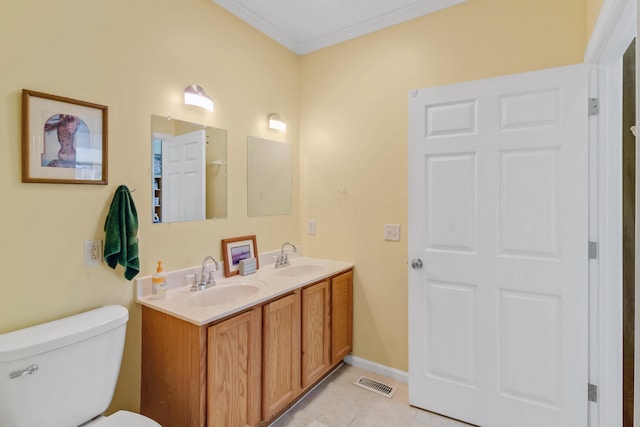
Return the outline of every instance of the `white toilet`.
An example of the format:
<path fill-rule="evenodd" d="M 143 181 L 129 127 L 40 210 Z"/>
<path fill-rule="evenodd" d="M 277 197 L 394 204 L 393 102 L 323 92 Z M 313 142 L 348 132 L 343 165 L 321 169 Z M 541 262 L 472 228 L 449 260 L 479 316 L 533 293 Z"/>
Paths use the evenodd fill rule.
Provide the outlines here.
<path fill-rule="evenodd" d="M 155 421 L 136 413 L 121 411 L 107 417 L 101 416 L 110 403 L 115 389 L 122 358 L 128 310 L 120 306 L 107 306 L 76 315 L 28 328 L 0 335 L 0 426 L 5 427 L 114 427 L 161 427 Z"/>

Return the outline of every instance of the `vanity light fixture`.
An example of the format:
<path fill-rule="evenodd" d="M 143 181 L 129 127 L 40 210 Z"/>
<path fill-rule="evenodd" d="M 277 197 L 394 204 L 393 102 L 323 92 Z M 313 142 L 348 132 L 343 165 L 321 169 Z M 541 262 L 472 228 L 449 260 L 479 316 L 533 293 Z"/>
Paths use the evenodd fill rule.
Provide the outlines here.
<path fill-rule="evenodd" d="M 282 132 L 286 132 L 287 126 L 286 122 L 282 120 L 278 114 L 276 113 L 271 113 L 268 117 L 268 121 L 269 129 L 277 130 Z"/>
<path fill-rule="evenodd" d="M 198 85 L 192 85 L 187 87 L 184 91 L 184 103 L 187 105 L 191 105 L 200 107 L 206 109 L 211 112 L 213 111 L 213 102 L 212 98 L 208 96 L 202 87 Z"/>

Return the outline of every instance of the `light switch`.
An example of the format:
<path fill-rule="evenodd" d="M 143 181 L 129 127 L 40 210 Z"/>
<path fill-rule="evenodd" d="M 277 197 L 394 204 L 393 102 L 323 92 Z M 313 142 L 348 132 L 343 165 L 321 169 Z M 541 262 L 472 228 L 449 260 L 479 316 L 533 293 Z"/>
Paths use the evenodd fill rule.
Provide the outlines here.
<path fill-rule="evenodd" d="M 390 241 L 400 241 L 400 225 L 398 224 L 385 224 L 384 229 L 384 239 Z"/>

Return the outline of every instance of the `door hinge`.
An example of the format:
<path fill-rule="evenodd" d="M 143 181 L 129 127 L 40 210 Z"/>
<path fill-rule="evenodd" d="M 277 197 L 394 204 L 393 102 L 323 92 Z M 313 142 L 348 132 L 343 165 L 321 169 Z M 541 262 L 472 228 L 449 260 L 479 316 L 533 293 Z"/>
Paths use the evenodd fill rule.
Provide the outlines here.
<path fill-rule="evenodd" d="M 599 113 L 599 98 L 589 98 L 588 109 L 588 114 L 589 116 L 598 115 Z"/>
<path fill-rule="evenodd" d="M 598 242 L 590 241 L 588 243 L 588 258 L 591 259 L 598 259 Z"/>
<path fill-rule="evenodd" d="M 588 401 L 591 402 L 597 402 L 598 392 L 597 385 L 596 385 L 589 383 L 588 386 Z"/>

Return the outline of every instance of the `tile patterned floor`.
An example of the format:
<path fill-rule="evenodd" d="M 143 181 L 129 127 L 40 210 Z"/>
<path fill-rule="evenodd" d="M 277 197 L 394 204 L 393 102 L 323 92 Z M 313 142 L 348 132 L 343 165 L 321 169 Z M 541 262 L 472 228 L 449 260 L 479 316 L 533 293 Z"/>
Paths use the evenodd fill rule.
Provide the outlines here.
<path fill-rule="evenodd" d="M 469 427 L 469 425 L 409 406 L 407 384 L 387 377 L 382 376 L 345 364 L 294 406 L 291 410 L 273 423 L 272 427 L 386 427 Z M 398 388 L 391 399 L 358 387 L 353 384 L 362 374 Z"/>

